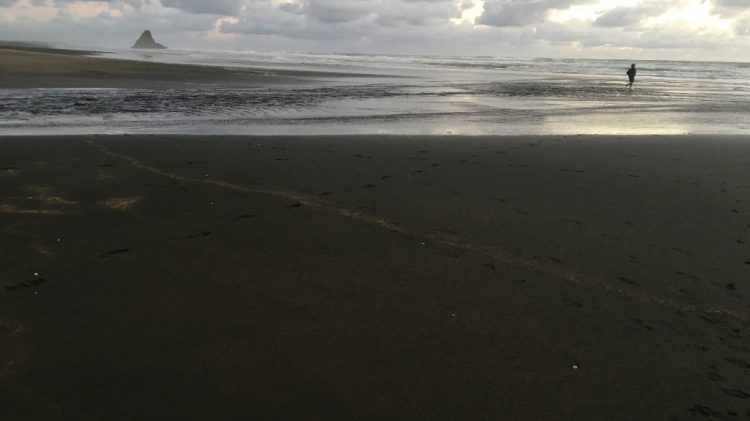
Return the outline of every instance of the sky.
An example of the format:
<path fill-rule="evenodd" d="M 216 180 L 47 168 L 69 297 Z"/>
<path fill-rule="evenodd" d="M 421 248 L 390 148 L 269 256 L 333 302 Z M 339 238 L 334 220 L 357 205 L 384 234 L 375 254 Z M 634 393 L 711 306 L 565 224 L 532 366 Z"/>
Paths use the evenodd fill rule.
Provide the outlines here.
<path fill-rule="evenodd" d="M 67 0 L 0 0 L 0 40 L 44 41 L 82 47 L 130 47 L 144 29 L 151 29 L 156 41 L 173 48 L 268 51 L 462 55 L 484 55 L 502 57 L 548 57 L 750 61 L 750 0 L 115 0 L 89 1 Z"/>

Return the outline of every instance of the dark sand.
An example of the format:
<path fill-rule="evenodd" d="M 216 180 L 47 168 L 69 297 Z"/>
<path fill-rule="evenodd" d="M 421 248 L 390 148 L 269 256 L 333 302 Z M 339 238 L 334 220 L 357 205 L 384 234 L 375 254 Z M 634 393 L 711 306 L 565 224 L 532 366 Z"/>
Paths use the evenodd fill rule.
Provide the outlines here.
<path fill-rule="evenodd" d="M 166 88 L 217 87 L 253 87 L 280 84 L 305 83 L 312 79 L 339 77 L 369 77 L 369 75 L 243 68 L 229 68 L 214 66 L 199 66 L 101 58 L 87 55 L 95 52 L 72 50 L 64 50 L 25 45 L 0 44 L 0 89 L 51 88 L 134 88 L 151 89 Z"/>
<path fill-rule="evenodd" d="M 743 137 L 409 137 L 93 137 L 0 138 L 0 420 L 273 419 L 639 420 L 746 419 L 750 416 L 750 335 L 747 329 L 750 289 L 750 139 Z"/>

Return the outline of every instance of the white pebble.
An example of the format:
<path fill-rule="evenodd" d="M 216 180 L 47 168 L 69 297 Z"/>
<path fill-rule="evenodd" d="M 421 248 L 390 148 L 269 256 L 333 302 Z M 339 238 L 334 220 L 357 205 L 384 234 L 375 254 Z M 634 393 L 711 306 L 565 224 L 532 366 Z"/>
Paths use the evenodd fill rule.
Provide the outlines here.
<path fill-rule="evenodd" d="M 570 367 L 574 370 L 578 370 L 579 368 L 580 367 L 576 364 L 575 364 Z"/>

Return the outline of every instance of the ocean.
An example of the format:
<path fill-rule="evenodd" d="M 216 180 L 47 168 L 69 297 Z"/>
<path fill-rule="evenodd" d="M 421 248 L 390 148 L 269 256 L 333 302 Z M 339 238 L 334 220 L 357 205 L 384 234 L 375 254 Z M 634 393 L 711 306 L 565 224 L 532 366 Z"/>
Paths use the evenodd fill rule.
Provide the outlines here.
<path fill-rule="evenodd" d="M 341 77 L 311 79 L 307 82 L 242 89 L 203 87 L 184 89 L 42 89 L 0 90 L 0 135 L 29 134 L 284 134 L 606 134 L 750 134 L 750 63 L 671 61 L 637 61 L 638 74 L 632 91 L 626 87 L 629 61 L 585 59 L 534 59 L 507 57 L 481 57 L 273 53 L 173 50 L 147 52 L 116 50 L 103 56 L 159 62 L 342 73 Z M 376 76 L 363 78 L 350 76 L 359 72 Z"/>

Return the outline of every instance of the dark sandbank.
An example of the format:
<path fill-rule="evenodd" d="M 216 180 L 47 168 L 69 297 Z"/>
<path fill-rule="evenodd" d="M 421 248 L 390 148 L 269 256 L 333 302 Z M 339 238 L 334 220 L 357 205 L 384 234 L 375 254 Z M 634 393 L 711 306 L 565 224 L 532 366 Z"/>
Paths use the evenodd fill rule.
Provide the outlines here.
<path fill-rule="evenodd" d="M 145 89 L 203 87 L 252 87 L 273 84 L 285 84 L 306 83 L 313 79 L 344 77 L 371 77 L 370 75 L 303 71 L 221 67 L 173 64 L 104 58 L 94 56 L 98 52 L 73 50 L 60 50 L 41 45 L 18 43 L 0 43 L 0 89 L 49 88 L 141 88 Z"/>
<path fill-rule="evenodd" d="M 746 137 L 252 137 L 96 136 L 0 138 L 0 419 L 599 419 L 604 420 L 733 419 L 750 411 L 750 341 L 747 330 L 750 281 L 750 143 Z"/>
<path fill-rule="evenodd" d="M 45 53 L 61 55 L 86 56 L 94 56 L 102 53 L 101 51 L 87 50 L 74 49 L 58 48 L 45 43 L 25 42 L 0 41 L 0 50 L 10 50 L 40 53 Z"/>

